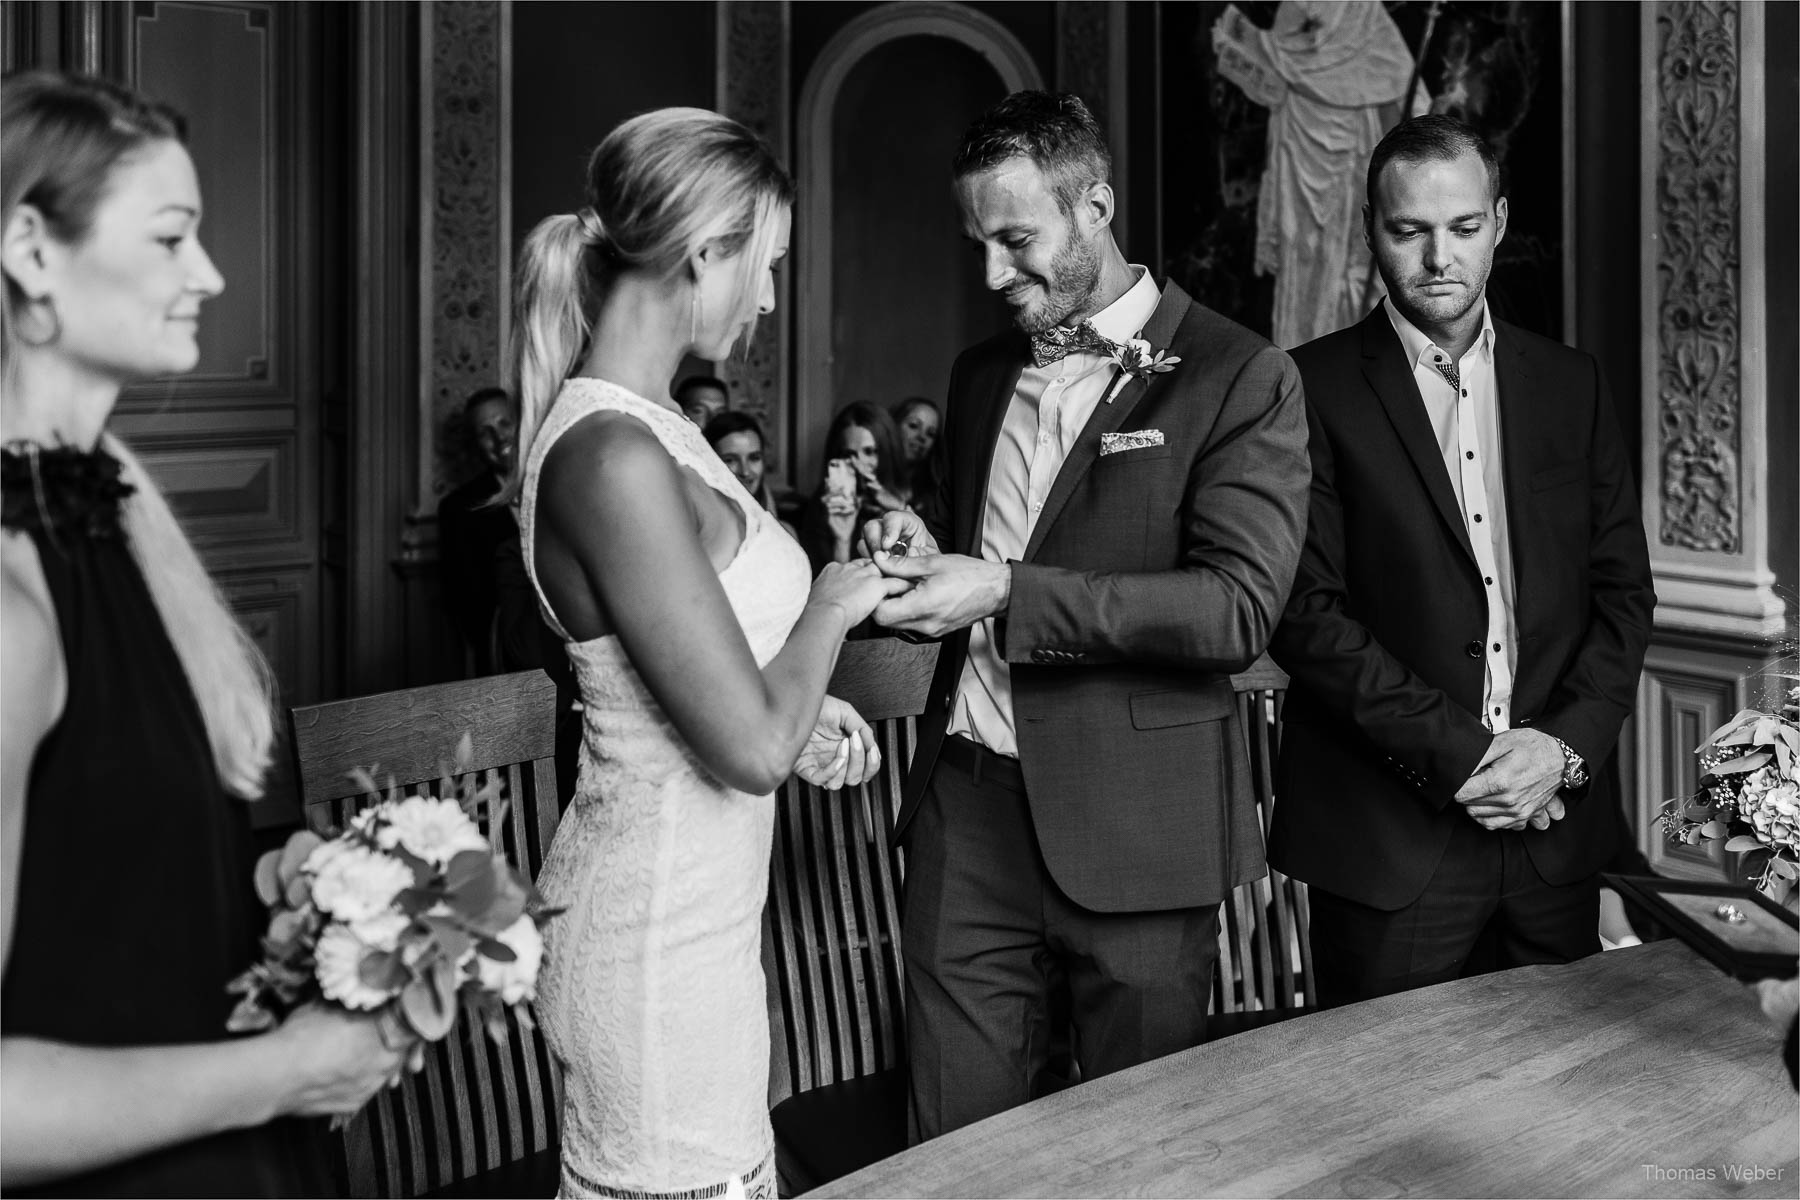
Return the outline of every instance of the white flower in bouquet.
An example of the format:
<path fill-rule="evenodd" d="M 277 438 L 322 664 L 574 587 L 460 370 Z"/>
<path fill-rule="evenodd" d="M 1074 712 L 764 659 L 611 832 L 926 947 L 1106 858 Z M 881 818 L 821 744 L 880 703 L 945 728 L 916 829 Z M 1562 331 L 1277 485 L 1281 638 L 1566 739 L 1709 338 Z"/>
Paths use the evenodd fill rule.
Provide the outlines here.
<path fill-rule="evenodd" d="M 1746 790 L 1739 800 L 1740 813 L 1755 827 L 1759 839 L 1772 848 L 1800 855 L 1800 786 L 1790 780 L 1753 794 Z"/>
<path fill-rule="evenodd" d="M 352 846 L 353 842 L 341 837 L 322 841 L 305 859 L 301 868 L 302 872 L 316 878 L 330 862 Z"/>
<path fill-rule="evenodd" d="M 503 1002 L 510 1005 L 534 998 L 536 981 L 543 956 L 543 941 L 536 923 L 530 915 L 520 917 L 496 938 L 516 955 L 512 962 L 498 962 L 482 954 L 478 958 L 481 986 L 499 995 Z"/>
<path fill-rule="evenodd" d="M 328 860 L 313 882 L 311 899 L 318 908 L 342 921 L 356 922 L 387 912 L 400 892 L 414 883 L 413 871 L 396 858 L 359 846 L 349 846 Z"/>
<path fill-rule="evenodd" d="M 315 951 L 315 974 L 324 996 L 352 1009 L 372 1010 L 390 1001 L 396 993 L 369 986 L 362 978 L 361 964 L 371 950 L 348 926 L 332 922 L 321 932 Z"/>
<path fill-rule="evenodd" d="M 377 835 L 378 844 L 390 849 L 397 845 L 435 866 L 443 866 L 458 853 L 467 850 L 488 850 L 489 842 L 457 803 L 413 795 L 389 807 L 386 814 L 386 822 Z"/>
<path fill-rule="evenodd" d="M 359 941 L 369 948 L 384 951 L 393 951 L 399 947 L 401 937 L 412 924 L 412 919 L 404 913 L 392 909 L 351 923 L 349 927 Z"/>

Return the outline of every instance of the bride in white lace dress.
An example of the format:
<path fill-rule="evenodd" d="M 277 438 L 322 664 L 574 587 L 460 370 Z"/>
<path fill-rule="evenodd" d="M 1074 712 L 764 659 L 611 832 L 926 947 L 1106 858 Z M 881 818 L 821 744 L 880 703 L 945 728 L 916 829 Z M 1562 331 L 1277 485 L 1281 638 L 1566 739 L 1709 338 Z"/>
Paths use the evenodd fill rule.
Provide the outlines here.
<path fill-rule="evenodd" d="M 833 788 L 866 779 L 880 766 L 871 730 L 852 709 L 824 692 L 844 634 L 898 587 L 865 562 L 827 569 L 810 587 L 806 554 L 739 484 L 668 395 L 684 355 L 720 360 L 774 302 L 773 269 L 789 242 L 792 183 L 764 146 L 739 124 L 701 109 L 665 109 L 632 119 L 606 138 L 589 163 L 589 208 L 540 223 L 522 250 L 517 304 L 522 476 L 516 482 L 526 566 L 577 673 L 585 725 L 578 783 L 538 882 L 548 901 L 568 909 L 551 927 L 537 1010 L 564 1069 L 563 1196 L 776 1195 L 767 1106 L 768 1026 L 760 958 L 760 917 L 767 890 L 774 791 L 790 771 Z"/>

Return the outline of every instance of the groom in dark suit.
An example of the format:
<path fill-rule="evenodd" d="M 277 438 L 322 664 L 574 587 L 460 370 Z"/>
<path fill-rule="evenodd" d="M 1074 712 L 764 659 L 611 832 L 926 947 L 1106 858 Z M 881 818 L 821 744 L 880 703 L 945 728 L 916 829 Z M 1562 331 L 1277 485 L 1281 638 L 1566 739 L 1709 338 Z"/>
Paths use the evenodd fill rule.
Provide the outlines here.
<path fill-rule="evenodd" d="M 1472 130 L 1443 115 L 1404 121 L 1375 148 L 1369 168 L 1365 231 L 1389 296 L 1361 323 L 1293 350 L 1305 381 L 1313 475 L 1305 551 L 1272 654 L 1290 674 L 1269 857 L 1275 867 L 1309 883 L 1313 958 L 1322 1002 L 1343 1003 L 1504 967 L 1569 961 L 1597 950 L 1598 871 L 1616 846 L 1616 804 L 1595 780 L 1634 701 L 1655 599 L 1628 452 L 1592 357 L 1491 317 L 1484 289 L 1508 216 L 1494 153 Z"/>
<path fill-rule="evenodd" d="M 942 526 L 929 529 L 912 513 L 892 514 L 863 533 L 883 569 L 916 585 L 875 612 L 880 624 L 945 640 L 895 831 L 908 853 L 903 915 L 913 1137 L 924 1140 L 1025 1101 L 1048 1052 L 1050 978 L 1067 978 L 1080 1073 L 1093 1077 L 1196 1044 L 1203 1037 L 1220 899 L 1267 869 L 1230 678 L 1262 653 L 1289 587 L 1302 535 L 1308 467 L 1299 379 L 1286 355 L 1124 260 L 1109 227 L 1116 208 L 1106 148 L 1093 118 L 1077 98 L 1026 92 L 1009 97 L 968 129 L 953 168 L 964 231 L 980 253 L 987 285 L 1011 304 L 1017 328 L 965 351 L 954 366 L 939 446 Z M 904 558 L 884 553 L 900 539 L 910 543 Z"/>

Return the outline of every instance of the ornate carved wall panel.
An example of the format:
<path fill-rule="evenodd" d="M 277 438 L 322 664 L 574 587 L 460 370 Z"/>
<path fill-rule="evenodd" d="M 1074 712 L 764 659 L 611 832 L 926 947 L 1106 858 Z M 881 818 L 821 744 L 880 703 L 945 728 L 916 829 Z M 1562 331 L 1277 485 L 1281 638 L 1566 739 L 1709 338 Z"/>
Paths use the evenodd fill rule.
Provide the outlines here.
<path fill-rule="evenodd" d="M 1656 48 L 1660 106 L 1657 119 L 1656 234 L 1662 244 L 1655 269 L 1658 297 L 1658 423 L 1663 485 L 1657 528 L 1661 544 L 1702 551 L 1737 552 L 1742 544 L 1739 404 L 1740 360 L 1739 232 L 1738 5 L 1734 3 L 1661 4 Z"/>
<path fill-rule="evenodd" d="M 1779 631 L 1781 608 L 1768 564 L 1764 482 L 1767 476 L 1763 152 L 1764 126 L 1762 6 L 1728 0 L 1666 0 L 1643 8 L 1643 321 L 1643 506 L 1658 578 L 1659 626 L 1757 639 Z"/>
<path fill-rule="evenodd" d="M 510 189 L 507 178 L 510 137 L 510 8 L 499 0 L 431 2 L 423 18 L 420 165 L 424 261 L 421 285 L 421 409 L 420 516 L 435 512 L 436 497 L 475 470 L 474 451 L 461 423 L 462 403 L 473 390 L 503 383 L 510 289 Z"/>
<path fill-rule="evenodd" d="M 766 141 L 782 161 L 791 165 L 789 127 L 789 18 L 787 0 L 721 0 L 717 5 L 717 104 L 720 111 L 743 123 Z M 788 442 L 787 407 L 791 326 L 794 297 L 790 276 L 782 275 L 776 313 L 760 320 L 747 346 L 717 368 L 731 388 L 733 407 L 753 414 L 763 423 L 772 453 L 768 468 L 775 479 L 788 478 L 789 456 L 781 452 Z"/>

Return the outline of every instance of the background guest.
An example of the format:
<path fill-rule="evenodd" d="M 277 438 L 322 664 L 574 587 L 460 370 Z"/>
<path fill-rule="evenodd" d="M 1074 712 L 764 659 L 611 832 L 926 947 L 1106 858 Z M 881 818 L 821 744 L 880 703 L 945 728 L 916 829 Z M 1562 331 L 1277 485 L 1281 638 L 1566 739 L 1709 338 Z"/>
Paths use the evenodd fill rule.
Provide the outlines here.
<path fill-rule="evenodd" d="M 760 424 L 751 414 L 740 412 L 725 412 L 711 419 L 705 426 L 703 432 L 707 441 L 750 495 L 768 512 L 776 514 L 778 510 L 766 477 L 766 441 Z M 792 536 L 796 536 L 794 528 L 783 520 L 782 527 Z"/>
<path fill-rule="evenodd" d="M 690 376 L 677 384 L 673 397 L 689 420 L 703 430 L 713 418 L 729 410 L 729 394 L 727 385 L 719 379 L 708 376 Z"/>
<path fill-rule="evenodd" d="M 80 76 L 34 73 L 6 79 L 0 115 L 5 302 L 0 344 L 4 514 L 0 695 L 0 905 L 0 1188 L 10 1195 L 317 1195 L 331 1186 L 308 1127 L 276 1117 L 354 1113 L 400 1066 L 375 1019 L 309 1005 L 269 1034 L 225 1040 L 229 981 L 256 956 L 262 911 L 252 891 L 253 854 L 246 801 L 261 796 L 273 738 L 269 674 L 150 477 L 105 427 L 123 386 L 193 370 L 201 305 L 224 285 L 197 237 L 202 201 L 178 116 L 120 87 Z"/>
<path fill-rule="evenodd" d="M 507 506 L 492 504 L 515 460 L 517 429 L 517 404 L 503 388 L 484 388 L 472 394 L 464 404 L 465 423 L 481 457 L 481 471 L 442 497 L 438 509 L 440 575 L 444 602 L 473 657 L 477 674 L 488 674 L 498 669 L 493 648 L 496 606 L 495 555 L 502 542 L 518 539 L 515 517 Z"/>
<path fill-rule="evenodd" d="M 935 453 L 940 425 L 940 410 L 936 404 L 924 397 L 911 397 L 900 401 L 890 408 L 900 434 L 905 464 L 905 480 L 911 492 L 911 505 L 929 523 L 935 518 L 923 510 L 922 505 L 934 503 L 938 492 L 939 459 Z"/>
<path fill-rule="evenodd" d="M 825 438 L 826 473 L 820 487 L 802 516 L 801 538 L 816 571 L 828 562 L 850 562 L 854 537 L 863 522 L 906 509 L 912 497 L 901 448 L 900 435 L 890 414 L 872 403 L 858 401 L 844 407 L 833 418 Z"/>
<path fill-rule="evenodd" d="M 1618 848 L 1617 809 L 1603 780 L 1595 784 L 1635 698 L 1655 600 L 1631 463 L 1596 362 L 1588 355 L 1492 318 L 1485 287 L 1510 215 L 1494 150 L 1463 123 L 1429 115 L 1401 123 L 1377 145 L 1368 170 L 1364 230 L 1389 296 L 1360 323 L 1292 351 L 1305 383 L 1313 477 L 1304 556 L 1271 652 L 1291 676 L 1269 849 L 1270 864 L 1309 884 L 1312 950 L 1322 1003 L 1339 1004 L 1507 967 L 1567 962 L 1599 950 L 1599 871 Z"/>

